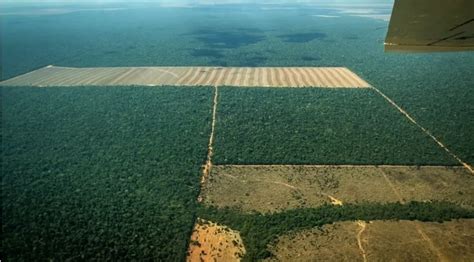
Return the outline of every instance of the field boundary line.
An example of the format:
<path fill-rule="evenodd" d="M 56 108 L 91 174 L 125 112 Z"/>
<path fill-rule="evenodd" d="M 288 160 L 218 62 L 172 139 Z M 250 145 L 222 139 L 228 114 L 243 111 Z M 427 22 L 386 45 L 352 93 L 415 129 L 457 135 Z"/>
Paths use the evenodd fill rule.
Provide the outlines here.
<path fill-rule="evenodd" d="M 341 164 L 343 165 L 333 164 L 328 165 L 322 164 L 313 164 L 315 165 L 309 164 L 217 164 L 213 166 L 220 167 L 277 167 L 312 167 L 316 168 L 325 167 L 329 168 L 333 167 L 350 168 L 354 168 L 358 167 L 363 168 L 418 168 L 453 168 L 460 169 L 460 168 L 464 169 L 465 167 L 461 165 L 450 166 L 440 165 L 369 165 L 365 164 L 359 165 Z"/>
<path fill-rule="evenodd" d="M 212 166 L 213 147 L 215 132 L 216 118 L 217 114 L 218 92 L 218 85 L 214 85 L 214 89 L 213 106 L 212 111 L 211 132 L 208 145 L 208 151 L 205 164 L 203 167 L 201 180 L 200 185 L 201 188 L 200 193 L 198 197 L 198 202 L 202 202 L 203 199 L 201 195 L 202 189 L 209 176 L 211 172 Z"/>
<path fill-rule="evenodd" d="M 373 87 L 370 88 L 374 90 L 386 100 L 401 113 L 411 122 L 414 124 L 433 140 L 452 157 L 458 162 L 471 172 L 474 176 L 474 170 L 469 164 L 465 162 L 461 159 L 448 148 L 427 129 L 422 126 L 412 117 L 408 114 L 408 112 L 403 109 L 398 105 L 391 99 L 386 95 L 378 89 L 372 86 Z"/>

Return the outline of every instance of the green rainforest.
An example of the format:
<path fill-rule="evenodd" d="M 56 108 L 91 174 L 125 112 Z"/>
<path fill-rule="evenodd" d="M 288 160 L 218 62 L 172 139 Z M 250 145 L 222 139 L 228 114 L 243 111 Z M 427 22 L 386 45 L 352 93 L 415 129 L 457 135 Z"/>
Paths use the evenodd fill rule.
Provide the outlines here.
<path fill-rule="evenodd" d="M 342 221 L 365 220 L 411 220 L 441 222 L 463 218 L 474 219 L 474 210 L 448 201 L 427 201 L 399 203 L 362 202 L 340 206 L 327 205 L 311 208 L 299 208 L 264 214 L 210 206 L 197 201 L 201 191 L 201 178 L 212 140 L 212 164 L 217 165 L 247 165 L 268 164 L 460 166 L 453 154 L 470 166 L 474 164 L 474 53 L 396 54 L 383 52 L 383 43 L 389 25 L 387 20 L 345 14 L 337 9 L 312 5 L 268 5 L 254 4 L 198 5 L 194 7 L 120 4 L 88 10 L 85 5 L 68 5 L 64 12 L 55 13 L 63 7 L 48 7 L 48 14 L 40 13 L 40 6 L 4 6 L 0 3 L 1 74 L 0 82 L 49 65 L 72 67 L 214 66 L 260 67 L 296 66 L 319 67 L 346 67 L 389 97 L 450 150 L 450 154 L 373 89 L 273 88 L 149 86 L 118 86 L 42 87 L 1 85 L 2 232 L 1 261 L 185 261 L 194 225 L 198 217 L 227 226 L 240 232 L 246 249 L 243 261 L 254 261 L 270 257 L 269 247 L 280 235 Z M 392 8 L 380 9 L 370 6 L 388 16 Z M 216 112 L 213 140 L 213 108 Z M 217 89 L 217 104 L 212 100 Z"/>

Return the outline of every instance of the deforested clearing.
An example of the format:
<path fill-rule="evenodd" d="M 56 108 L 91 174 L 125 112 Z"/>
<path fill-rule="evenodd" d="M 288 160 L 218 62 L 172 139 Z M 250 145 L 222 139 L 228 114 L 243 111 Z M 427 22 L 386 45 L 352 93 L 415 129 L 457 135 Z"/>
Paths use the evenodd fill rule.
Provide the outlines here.
<path fill-rule="evenodd" d="M 409 166 L 322 166 L 274 165 L 230 166 L 214 166 L 211 175 L 202 192 L 205 204 L 220 207 L 232 207 L 247 212 L 272 212 L 298 208 L 308 208 L 320 206 L 326 203 L 333 204 L 337 201 L 344 203 L 353 203 L 368 202 L 387 203 L 417 201 L 448 201 L 469 208 L 474 207 L 474 190 L 471 185 L 472 175 L 462 167 L 421 166 L 423 167 Z"/>
<path fill-rule="evenodd" d="M 187 261 L 193 262 L 194 261 L 240 261 L 245 253 L 245 248 L 242 240 L 238 232 L 227 227 L 219 225 L 215 223 L 201 219 L 198 219 L 196 223 L 192 234 L 188 251 Z"/>
<path fill-rule="evenodd" d="M 106 86 L 129 85 L 161 86 L 165 85 L 182 86 L 216 86 L 257 87 L 310 87 L 333 88 L 367 88 L 371 86 L 353 72 L 344 67 L 223 67 L 196 66 L 192 67 L 108 67 L 80 68 L 48 66 L 13 78 L 0 83 L 6 86 L 82 86 L 87 85 Z"/>
<path fill-rule="evenodd" d="M 270 250 L 272 256 L 268 261 L 308 261 L 316 257 L 322 261 L 412 261 L 422 258 L 423 261 L 472 261 L 474 257 L 474 220 L 461 219 L 441 223 L 431 222 L 408 221 L 404 220 L 398 221 L 342 222 L 326 225 L 321 228 L 292 232 L 281 236 L 271 245 Z"/>

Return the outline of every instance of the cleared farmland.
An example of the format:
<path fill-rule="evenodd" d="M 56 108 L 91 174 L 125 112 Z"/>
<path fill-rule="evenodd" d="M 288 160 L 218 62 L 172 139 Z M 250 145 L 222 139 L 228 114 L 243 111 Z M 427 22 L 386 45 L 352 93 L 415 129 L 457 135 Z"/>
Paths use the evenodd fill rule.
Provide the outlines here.
<path fill-rule="evenodd" d="M 102 86 L 132 85 L 151 86 L 173 85 L 180 86 L 227 86 L 250 87 L 312 87 L 335 88 L 368 88 L 370 85 L 348 69 L 343 67 L 124 67 L 82 68 L 48 66 L 2 82 L 1 85 L 10 86 L 83 86 L 87 85 Z"/>
<path fill-rule="evenodd" d="M 448 201 L 469 208 L 474 208 L 474 189 L 472 185 L 473 177 L 464 167 L 442 167 L 362 166 L 289 166 L 282 165 L 258 166 L 231 166 L 214 166 L 211 175 L 202 192 L 205 204 L 223 208 L 227 207 L 236 208 L 244 212 L 279 212 L 290 209 L 315 207 L 325 204 L 372 202 L 382 203 L 418 201 Z"/>
<path fill-rule="evenodd" d="M 275 256 L 267 261 L 309 261 L 316 257 L 322 261 L 413 261 L 422 259 L 422 261 L 472 261 L 474 257 L 474 219 L 462 219 L 442 223 L 430 222 L 404 221 L 340 222 L 313 229 L 294 232 L 280 236 L 270 248 L 270 252 Z"/>

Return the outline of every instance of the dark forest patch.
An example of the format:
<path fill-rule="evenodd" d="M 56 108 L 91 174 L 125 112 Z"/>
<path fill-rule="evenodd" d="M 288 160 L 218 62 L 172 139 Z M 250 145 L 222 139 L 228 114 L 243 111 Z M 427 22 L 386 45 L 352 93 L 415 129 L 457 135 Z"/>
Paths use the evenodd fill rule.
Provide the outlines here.
<path fill-rule="evenodd" d="M 228 66 L 228 63 L 226 61 L 222 60 L 212 60 L 210 64 L 214 66 L 219 66 L 224 67 Z"/>
<path fill-rule="evenodd" d="M 237 66 L 248 67 L 253 67 L 262 66 L 262 64 L 269 58 L 262 56 L 254 56 L 250 57 L 243 57 L 237 65 Z"/>
<path fill-rule="evenodd" d="M 120 53 L 119 51 L 115 50 L 107 50 L 102 53 L 105 55 L 116 55 Z"/>
<path fill-rule="evenodd" d="M 304 33 L 288 34 L 277 36 L 283 41 L 289 43 L 304 43 L 309 42 L 314 40 L 323 39 L 327 36 L 323 33 L 313 32 L 315 33 Z"/>
<path fill-rule="evenodd" d="M 194 57 L 210 57 L 215 59 L 219 59 L 224 57 L 224 56 L 221 51 L 214 49 L 192 49 L 191 54 Z"/>
<path fill-rule="evenodd" d="M 320 61 L 321 59 L 320 57 L 316 56 L 303 56 L 302 55 L 301 60 L 306 61 Z"/>
<path fill-rule="evenodd" d="M 249 29 L 245 30 L 241 29 L 234 31 L 221 31 L 209 29 L 202 29 L 194 32 L 192 35 L 199 41 L 206 44 L 208 46 L 214 48 L 239 48 L 239 47 L 257 43 L 264 40 L 265 36 Z"/>

